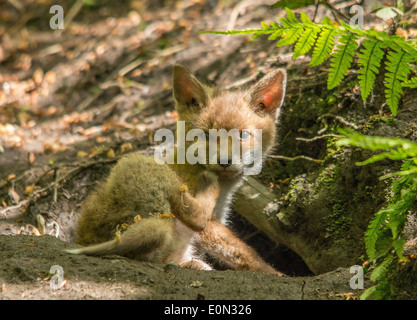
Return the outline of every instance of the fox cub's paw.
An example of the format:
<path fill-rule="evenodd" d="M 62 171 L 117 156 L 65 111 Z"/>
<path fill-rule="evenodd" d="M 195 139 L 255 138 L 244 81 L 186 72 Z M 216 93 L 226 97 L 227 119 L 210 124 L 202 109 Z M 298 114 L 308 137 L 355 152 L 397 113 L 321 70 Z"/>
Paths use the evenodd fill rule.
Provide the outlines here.
<path fill-rule="evenodd" d="M 218 177 L 215 173 L 208 171 L 203 171 L 199 176 L 199 185 L 198 192 L 204 191 L 208 189 L 208 188 L 213 189 L 217 189 L 219 188 Z"/>

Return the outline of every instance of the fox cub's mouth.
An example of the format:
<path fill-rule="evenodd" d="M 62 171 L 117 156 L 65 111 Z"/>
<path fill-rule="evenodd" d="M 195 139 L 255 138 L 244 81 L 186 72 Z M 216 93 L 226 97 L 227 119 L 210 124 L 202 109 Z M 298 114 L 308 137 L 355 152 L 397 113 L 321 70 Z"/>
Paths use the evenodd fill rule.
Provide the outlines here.
<path fill-rule="evenodd" d="M 232 164 L 209 164 L 205 167 L 209 170 L 216 173 L 218 175 L 222 177 L 228 178 L 232 178 L 243 174 L 243 169 L 240 165 Z"/>

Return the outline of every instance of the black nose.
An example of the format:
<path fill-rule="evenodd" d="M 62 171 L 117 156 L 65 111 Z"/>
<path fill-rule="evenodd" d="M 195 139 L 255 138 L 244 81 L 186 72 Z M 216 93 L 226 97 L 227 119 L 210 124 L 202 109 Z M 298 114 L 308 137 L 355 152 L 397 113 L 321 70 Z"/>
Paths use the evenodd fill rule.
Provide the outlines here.
<path fill-rule="evenodd" d="M 232 163 L 232 159 L 228 159 L 227 162 L 228 163 L 220 163 L 220 167 L 221 165 L 224 169 L 225 168 L 229 167 Z"/>

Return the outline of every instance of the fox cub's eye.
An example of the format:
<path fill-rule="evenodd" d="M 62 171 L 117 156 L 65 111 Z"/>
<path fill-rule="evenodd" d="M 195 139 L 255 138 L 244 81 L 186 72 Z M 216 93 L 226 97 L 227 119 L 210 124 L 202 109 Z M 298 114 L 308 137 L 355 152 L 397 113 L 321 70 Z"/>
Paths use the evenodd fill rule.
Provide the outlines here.
<path fill-rule="evenodd" d="M 246 130 L 242 130 L 240 134 L 240 140 L 242 140 L 242 141 L 250 139 L 251 134 L 250 133 L 250 132 Z"/>

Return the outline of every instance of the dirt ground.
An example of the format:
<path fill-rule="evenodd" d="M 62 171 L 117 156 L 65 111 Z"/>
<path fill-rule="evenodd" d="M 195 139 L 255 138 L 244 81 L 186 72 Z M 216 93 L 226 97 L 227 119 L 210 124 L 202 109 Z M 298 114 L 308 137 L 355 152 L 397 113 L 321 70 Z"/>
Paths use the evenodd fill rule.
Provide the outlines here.
<path fill-rule="evenodd" d="M 339 269 L 329 273 L 313 277 L 280 277 L 248 271 L 199 271 L 183 269 L 174 264 L 162 265 L 134 261 L 116 256 L 102 258 L 66 255 L 62 249 L 75 247 L 52 236 L 4 236 L 0 237 L 0 299 L 148 299 L 171 300 L 298 300 L 306 299 L 315 300 L 353 299 L 358 298 L 362 290 L 352 290 L 348 284 L 352 275 L 348 269 Z M 51 280 L 50 268 L 55 265 L 61 266 L 63 271 L 63 279 Z M 59 285 L 66 281 L 60 289 L 51 289 L 50 281 Z"/>

